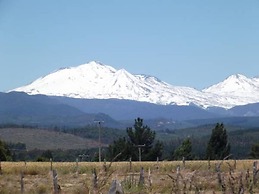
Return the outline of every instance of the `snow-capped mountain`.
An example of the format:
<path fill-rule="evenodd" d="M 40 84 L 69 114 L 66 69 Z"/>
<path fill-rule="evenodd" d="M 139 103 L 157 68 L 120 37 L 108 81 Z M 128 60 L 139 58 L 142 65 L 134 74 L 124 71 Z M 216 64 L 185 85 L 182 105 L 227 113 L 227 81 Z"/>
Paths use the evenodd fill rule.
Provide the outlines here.
<path fill-rule="evenodd" d="M 237 75 L 232 75 L 223 81 L 208 88 L 203 90 L 204 92 L 208 92 L 217 94 L 225 96 L 230 95 L 239 97 L 250 96 L 254 95 L 254 92 L 258 93 L 259 91 L 259 79 L 257 78 L 253 78 L 251 79 L 246 77 L 246 76 L 239 74 L 235 74 Z"/>
<path fill-rule="evenodd" d="M 242 105 L 254 102 L 259 102 L 259 78 L 250 79 L 240 75 L 231 76 L 224 81 L 201 91 L 188 87 L 174 86 L 160 80 L 155 77 L 143 75 L 133 75 L 123 69 L 117 70 L 110 66 L 93 61 L 92 62 L 75 67 L 66 68 L 60 69 L 43 77 L 40 78 L 28 85 L 14 89 L 13 91 L 20 91 L 25 92 L 31 95 L 42 94 L 52 96 L 63 96 L 75 98 L 94 99 L 124 99 L 148 102 L 164 105 L 174 104 L 179 105 L 195 105 L 204 108 L 215 106 L 219 107 L 230 108 L 237 105 Z"/>
<path fill-rule="evenodd" d="M 235 74 L 237 75 L 232 75 L 223 81 L 210 87 L 203 90 L 203 92 L 208 93 L 219 95 L 226 98 L 226 100 L 230 103 L 234 102 L 234 104 L 238 105 L 242 105 L 259 102 L 259 78 L 247 78 L 246 76 L 239 74 Z"/>

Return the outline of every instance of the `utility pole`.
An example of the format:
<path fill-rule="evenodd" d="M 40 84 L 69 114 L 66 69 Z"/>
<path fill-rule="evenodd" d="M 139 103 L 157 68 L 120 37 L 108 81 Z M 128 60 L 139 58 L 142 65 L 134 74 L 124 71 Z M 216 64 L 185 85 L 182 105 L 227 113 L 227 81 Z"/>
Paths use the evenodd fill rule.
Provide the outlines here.
<path fill-rule="evenodd" d="M 145 145 L 145 144 L 141 145 L 137 145 L 139 153 L 139 160 L 141 163 L 141 150 L 142 152 L 141 148 L 146 146 Z"/>
<path fill-rule="evenodd" d="M 101 123 L 105 122 L 103 121 L 95 121 L 93 122 L 98 123 L 99 135 L 99 143 L 98 141 L 99 145 L 99 162 L 101 162 Z"/>

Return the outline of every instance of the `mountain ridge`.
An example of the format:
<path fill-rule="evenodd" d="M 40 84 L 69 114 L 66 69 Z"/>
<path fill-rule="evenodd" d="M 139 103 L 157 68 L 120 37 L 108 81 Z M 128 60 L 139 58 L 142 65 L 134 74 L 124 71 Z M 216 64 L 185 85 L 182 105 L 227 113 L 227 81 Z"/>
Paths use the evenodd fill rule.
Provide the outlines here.
<path fill-rule="evenodd" d="M 230 76 L 222 82 L 211 86 L 200 91 L 191 87 L 181 86 L 175 86 L 167 83 L 153 76 L 149 76 L 144 74 L 132 74 L 123 69 L 116 70 L 115 68 L 96 61 L 93 61 L 88 63 L 80 65 L 76 67 L 62 68 L 47 75 L 39 78 L 30 84 L 11 90 L 12 91 L 20 91 L 31 95 L 40 94 L 51 96 L 60 96 L 73 98 L 92 99 L 120 99 L 154 103 L 154 104 L 167 105 L 173 105 L 186 106 L 195 105 L 205 109 L 209 107 L 221 107 L 227 109 L 229 109 L 239 105 L 245 105 L 251 103 L 255 103 L 259 102 L 259 78 L 248 78 L 244 75 L 238 74 Z"/>
<path fill-rule="evenodd" d="M 258 112 L 259 103 L 240 106 L 237 106 L 228 110 L 222 108 L 210 110 L 212 109 L 205 110 L 195 106 L 181 106 L 173 105 L 167 106 L 154 104 L 146 102 L 141 102 L 129 100 L 113 99 L 101 100 L 103 99 L 81 99 L 62 97 L 52 97 L 41 95 L 29 95 L 25 93 L 17 92 L 13 92 L 11 93 L 0 93 L 0 124 L 12 124 L 30 126 L 53 127 L 80 127 L 88 125 L 95 125 L 97 124 L 93 121 L 100 120 L 104 121 L 106 127 L 113 127 L 119 129 L 123 129 L 127 127 L 126 123 L 130 124 L 135 119 L 138 117 L 145 119 L 151 127 L 157 130 L 160 129 L 167 129 L 184 128 L 188 126 L 220 122 L 222 122 L 233 125 L 254 127 L 258 126 L 258 122 L 259 110 Z"/>
<path fill-rule="evenodd" d="M 29 95 L 25 93 L 21 92 L 17 92 L 3 93 L 0 92 L 0 123 L 5 124 L 12 123 L 12 124 L 36 126 L 40 125 L 45 126 L 83 126 L 93 124 L 95 120 L 102 120 L 106 122 L 106 126 L 119 126 L 119 123 L 113 119 L 109 116 L 99 112 L 93 113 L 87 113 L 73 106 L 68 105 L 63 103 L 59 100 L 43 95 Z"/>

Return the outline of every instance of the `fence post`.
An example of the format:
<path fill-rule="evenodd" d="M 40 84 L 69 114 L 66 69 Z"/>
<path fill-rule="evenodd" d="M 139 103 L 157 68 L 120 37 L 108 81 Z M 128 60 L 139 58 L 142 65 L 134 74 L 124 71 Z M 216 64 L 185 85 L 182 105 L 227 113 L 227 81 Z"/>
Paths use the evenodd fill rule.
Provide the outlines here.
<path fill-rule="evenodd" d="M 51 172 L 53 169 L 52 162 L 53 162 L 51 157 L 50 159 L 50 168 Z"/>
<path fill-rule="evenodd" d="M 103 162 L 104 160 L 103 169 L 106 174 L 107 172 L 109 167 L 107 167 L 106 160 L 104 157 Z"/>
<path fill-rule="evenodd" d="M 79 172 L 78 158 L 76 158 L 76 176 L 78 176 Z"/>
<path fill-rule="evenodd" d="M 21 171 L 20 178 L 21 192 L 23 194 L 24 192 L 24 179 L 23 181 L 24 177 L 24 173 L 25 172 Z"/>
<path fill-rule="evenodd" d="M 156 160 L 157 165 L 156 168 L 158 172 L 159 170 L 159 157 L 157 157 L 157 162 Z"/>
<path fill-rule="evenodd" d="M 183 157 L 182 160 L 183 165 L 183 169 L 185 169 L 185 157 Z"/>
<path fill-rule="evenodd" d="M 176 168 L 177 172 L 177 175 L 181 174 L 180 173 L 180 165 L 177 165 L 177 170 Z"/>
<path fill-rule="evenodd" d="M 140 174 L 139 182 L 139 186 L 143 186 L 144 184 L 144 169 L 145 168 L 141 167 Z"/>
<path fill-rule="evenodd" d="M 254 161 L 253 164 L 253 184 L 256 185 L 257 181 L 257 172 L 258 174 L 257 165 L 257 161 Z"/>
<path fill-rule="evenodd" d="M 54 190 L 54 194 L 58 194 L 60 189 L 60 186 L 58 184 L 58 176 L 56 170 L 54 170 L 52 171 L 53 175 L 53 182 Z"/>
<path fill-rule="evenodd" d="M 130 180 L 130 187 L 132 187 L 134 180 L 134 176 L 132 170 L 132 158 L 131 157 L 129 158 L 129 162 L 130 168 L 129 166 Z"/>
<path fill-rule="evenodd" d="M 0 176 L 2 173 L 2 169 L 1 162 L 1 158 L 0 160 Z"/>
<path fill-rule="evenodd" d="M 124 194 L 123 188 L 119 181 L 117 180 L 113 180 L 110 188 L 108 192 L 108 194 Z"/>
<path fill-rule="evenodd" d="M 149 187 L 153 186 L 152 185 L 151 171 L 150 166 L 148 172 L 148 177 Z"/>
<path fill-rule="evenodd" d="M 130 164 L 130 169 L 129 169 L 131 173 L 132 171 L 132 161 L 131 156 L 129 160 Z"/>
<path fill-rule="evenodd" d="M 221 188 L 223 194 L 225 193 L 226 189 L 226 187 L 224 181 L 224 176 L 222 176 L 221 171 L 221 164 L 223 163 L 218 163 L 220 164 L 216 164 L 216 169 L 217 175 L 218 183 Z"/>
<path fill-rule="evenodd" d="M 93 192 L 94 194 L 97 193 L 98 185 L 97 184 L 98 178 L 96 173 L 96 169 L 94 168 L 92 172 L 93 178 L 92 180 L 93 184 Z"/>

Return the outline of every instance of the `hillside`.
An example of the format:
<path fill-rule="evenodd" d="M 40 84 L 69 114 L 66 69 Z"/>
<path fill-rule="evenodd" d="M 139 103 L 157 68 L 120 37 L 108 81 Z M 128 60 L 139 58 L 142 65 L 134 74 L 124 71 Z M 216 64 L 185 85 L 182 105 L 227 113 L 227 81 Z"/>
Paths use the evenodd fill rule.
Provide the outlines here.
<path fill-rule="evenodd" d="M 52 98 L 77 109 L 86 113 L 96 113 L 101 112 L 112 117 L 117 120 L 129 120 L 131 121 L 138 117 L 142 117 L 145 119 L 149 119 L 164 118 L 176 120 L 183 120 L 204 118 L 214 118 L 218 116 L 216 113 L 211 113 L 207 111 L 196 106 L 191 106 L 165 105 L 161 105 L 145 102 L 140 102 L 131 100 L 115 99 L 105 99 L 107 100 L 99 99 L 82 99 L 62 97 L 50 97 Z"/>
<path fill-rule="evenodd" d="M 106 126 L 118 126 L 119 124 L 114 120 L 107 115 L 103 114 L 100 114 L 100 110 L 96 113 L 85 113 L 74 107 L 72 107 L 57 100 L 43 95 L 29 95 L 25 93 L 21 92 L 17 92 L 3 93 L 0 92 L 0 124 L 7 124 L 9 123 L 21 125 L 40 126 L 56 126 L 60 127 L 77 126 L 83 126 L 93 124 L 95 120 L 100 120 L 105 121 Z"/>
<path fill-rule="evenodd" d="M 98 147 L 98 142 L 90 139 L 84 138 L 70 134 L 60 132 L 56 132 L 39 129 L 29 128 L 0 128 L 0 139 L 6 142 L 19 143 L 17 142 L 24 143 L 25 143 L 27 147 L 27 150 L 38 149 L 44 150 L 51 149 L 49 150 L 56 149 L 61 149 L 65 150 L 72 149 L 86 149 L 96 147 Z"/>

